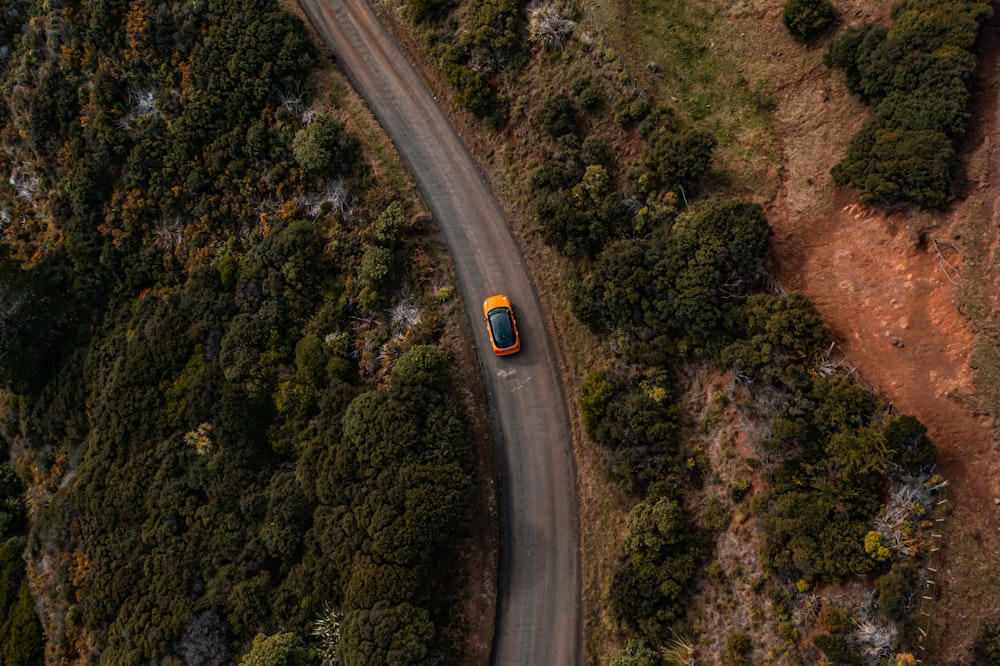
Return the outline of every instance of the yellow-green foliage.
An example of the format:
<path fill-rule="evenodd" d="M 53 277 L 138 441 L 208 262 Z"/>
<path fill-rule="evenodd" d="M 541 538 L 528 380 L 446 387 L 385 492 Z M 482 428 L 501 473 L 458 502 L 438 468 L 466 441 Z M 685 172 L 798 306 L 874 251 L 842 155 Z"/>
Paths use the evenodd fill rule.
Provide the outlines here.
<path fill-rule="evenodd" d="M 865 552 L 869 554 L 875 561 L 882 562 L 888 560 L 891 556 L 891 552 L 882 543 L 883 535 L 877 531 L 869 531 L 865 536 L 864 542 Z"/>

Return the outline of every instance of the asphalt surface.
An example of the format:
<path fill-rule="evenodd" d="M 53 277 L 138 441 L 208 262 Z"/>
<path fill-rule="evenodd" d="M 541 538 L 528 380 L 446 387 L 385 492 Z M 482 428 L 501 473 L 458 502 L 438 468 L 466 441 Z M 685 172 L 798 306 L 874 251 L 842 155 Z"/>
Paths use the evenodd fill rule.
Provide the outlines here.
<path fill-rule="evenodd" d="M 366 0 L 298 0 L 303 9 L 392 140 L 408 166 L 449 247 L 472 326 L 488 392 L 498 450 L 502 536 L 498 608 L 492 663 L 501 666 L 573 666 L 582 663 L 578 508 L 570 429 L 558 364 L 538 296 L 500 205 L 473 158 L 392 35 L 384 28 Z M 511 298 L 522 339 L 522 352 L 502 359 L 492 355 L 480 306 L 486 296 L 502 292 Z"/>

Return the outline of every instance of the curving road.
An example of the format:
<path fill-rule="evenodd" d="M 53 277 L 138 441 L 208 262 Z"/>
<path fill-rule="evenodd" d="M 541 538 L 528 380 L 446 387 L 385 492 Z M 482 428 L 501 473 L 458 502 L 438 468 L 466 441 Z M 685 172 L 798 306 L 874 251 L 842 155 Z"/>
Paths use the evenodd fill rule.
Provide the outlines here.
<path fill-rule="evenodd" d="M 471 319 L 489 393 L 500 462 L 501 514 L 503 536 L 497 621 L 492 662 L 498 666 L 575 666 L 581 662 L 582 611 L 580 600 L 579 535 L 575 475 L 570 430 L 556 355 L 533 283 L 501 209 L 478 166 L 393 37 L 384 29 L 366 0 L 298 0 L 406 161 L 449 247 L 457 271 L 459 287 Z M 513 302 L 523 340 L 523 351 L 507 359 L 497 359 L 490 350 L 482 321 L 481 302 L 487 295 L 505 292 Z"/>

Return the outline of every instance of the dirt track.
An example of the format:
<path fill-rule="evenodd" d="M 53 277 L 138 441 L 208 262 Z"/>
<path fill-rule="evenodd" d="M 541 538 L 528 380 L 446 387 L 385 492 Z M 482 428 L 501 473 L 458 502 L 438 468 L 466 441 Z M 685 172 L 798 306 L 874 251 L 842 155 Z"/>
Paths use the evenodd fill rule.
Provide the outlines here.
<path fill-rule="evenodd" d="M 497 619 L 492 664 L 571 666 L 582 662 L 578 510 L 570 430 L 557 358 L 534 285 L 509 230 L 506 219 L 480 169 L 393 38 L 382 27 L 368 3 L 355 0 L 299 0 L 303 9 L 396 145 L 411 171 L 450 249 L 474 331 L 488 390 L 498 449 L 503 539 Z M 479 307 L 485 295 L 504 292 L 513 300 L 524 345 L 521 353 L 508 359 L 497 359 L 488 348 Z"/>

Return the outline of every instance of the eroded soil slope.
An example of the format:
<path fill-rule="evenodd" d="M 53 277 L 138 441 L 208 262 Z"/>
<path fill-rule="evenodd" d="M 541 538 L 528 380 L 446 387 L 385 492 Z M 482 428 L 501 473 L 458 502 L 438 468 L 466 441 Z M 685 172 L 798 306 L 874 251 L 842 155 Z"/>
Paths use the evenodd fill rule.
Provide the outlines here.
<path fill-rule="evenodd" d="M 1000 613 L 1000 595 L 994 582 L 1000 572 L 1000 518 L 997 445 L 992 434 L 993 417 L 976 408 L 975 372 L 970 361 L 978 337 L 956 302 L 968 243 L 993 245 L 995 222 L 976 237 L 966 231 L 970 210 L 994 212 L 1000 204 L 1000 166 L 988 146 L 996 143 L 1000 125 L 994 102 L 998 90 L 996 23 L 988 26 L 980 62 L 982 77 L 977 125 L 964 150 L 974 178 L 969 197 L 942 214 L 880 211 L 859 206 L 852 192 L 835 189 L 828 174 L 867 112 L 845 93 L 840 74 L 810 65 L 821 60 L 822 47 L 810 53 L 792 45 L 778 48 L 789 66 L 774 118 L 784 160 L 768 210 L 776 241 L 777 277 L 786 288 L 803 290 L 814 300 L 829 325 L 848 366 L 856 367 L 861 381 L 872 386 L 900 412 L 915 414 L 927 427 L 940 452 L 940 469 L 949 480 L 952 513 L 942 526 L 942 547 L 936 565 L 940 573 L 940 592 L 927 624 L 931 643 L 941 663 L 963 663 L 983 623 L 992 623 Z M 864 9 L 860 3 L 842 3 L 848 22 L 884 19 L 884 8 Z M 758 27 L 778 21 L 780 8 L 774 6 L 751 19 Z M 799 78 L 794 72 L 813 71 L 812 77 Z"/>

